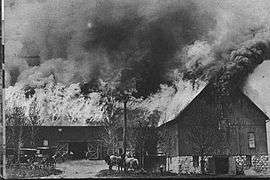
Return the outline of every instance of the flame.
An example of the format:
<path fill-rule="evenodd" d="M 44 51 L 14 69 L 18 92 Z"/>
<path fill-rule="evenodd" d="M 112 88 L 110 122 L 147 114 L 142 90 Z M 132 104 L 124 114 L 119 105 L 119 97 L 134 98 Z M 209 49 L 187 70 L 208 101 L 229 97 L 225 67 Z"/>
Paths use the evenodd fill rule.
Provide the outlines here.
<path fill-rule="evenodd" d="M 248 77 L 258 65 L 270 57 L 270 37 L 269 30 L 270 24 L 269 1 L 265 0 L 259 1 L 217 1 L 207 0 L 202 2 L 198 1 L 123 1 L 97 1 L 71 0 L 63 2 L 59 0 L 49 1 L 39 1 L 18 0 L 5 3 L 6 23 L 6 65 L 7 97 L 6 102 L 11 111 L 14 105 L 28 108 L 31 100 L 24 99 L 23 90 L 27 85 L 37 89 L 35 96 L 44 104 L 44 99 L 49 99 L 48 108 L 51 112 L 46 113 L 54 116 L 58 115 L 63 117 L 72 116 L 72 121 L 76 119 L 85 119 L 91 111 L 95 115 L 94 119 L 100 119 L 102 112 L 94 102 L 72 97 L 82 90 L 77 87 L 78 83 L 91 83 L 95 80 L 106 81 L 120 70 L 127 66 L 131 69 L 131 73 L 136 79 L 136 90 L 146 99 L 129 106 L 142 107 L 151 113 L 157 110 L 163 112 L 161 119 L 165 122 L 175 117 L 193 98 L 208 81 L 215 83 L 222 94 L 230 93 L 234 86 L 242 87 Z M 33 57 L 37 58 L 38 63 L 29 63 Z M 198 90 L 193 89 L 196 83 L 200 84 Z M 179 72 L 180 76 L 174 76 L 175 71 Z M 61 99 L 62 94 L 68 98 Z M 126 58 L 131 54 L 133 58 Z M 67 111 L 66 115 L 60 111 Z M 18 101 L 22 99 L 23 105 Z M 41 88 L 47 87 L 46 91 Z M 49 87 L 55 89 L 50 91 Z"/>

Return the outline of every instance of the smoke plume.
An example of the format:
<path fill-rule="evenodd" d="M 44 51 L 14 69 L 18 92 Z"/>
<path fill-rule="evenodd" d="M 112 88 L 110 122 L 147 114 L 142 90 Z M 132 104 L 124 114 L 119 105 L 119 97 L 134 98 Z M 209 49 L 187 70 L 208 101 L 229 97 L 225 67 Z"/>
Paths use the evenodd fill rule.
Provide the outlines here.
<path fill-rule="evenodd" d="M 6 24 L 11 24 L 6 27 L 7 53 L 7 66 L 10 77 L 9 84 L 24 83 L 32 82 L 39 78 L 54 76 L 55 81 L 68 85 L 74 83 L 86 83 L 86 89 L 91 88 L 99 78 L 105 80 L 124 69 L 129 69 L 125 76 L 136 79 L 136 87 L 139 96 L 146 96 L 157 91 L 162 83 L 172 85 L 174 77 L 172 72 L 177 71 L 184 74 L 183 79 L 195 82 L 199 79 L 208 80 L 217 76 L 219 87 L 223 86 L 229 79 L 233 79 L 230 84 L 238 84 L 243 81 L 248 73 L 269 56 L 269 12 L 270 4 L 267 0 L 261 1 L 247 1 L 242 0 L 234 1 L 190 1 L 172 0 L 168 1 L 148 0 L 129 1 L 125 0 L 98 1 L 92 0 L 71 0 L 67 1 L 53 0 L 40 1 L 36 0 L 9 0 L 6 4 Z"/>

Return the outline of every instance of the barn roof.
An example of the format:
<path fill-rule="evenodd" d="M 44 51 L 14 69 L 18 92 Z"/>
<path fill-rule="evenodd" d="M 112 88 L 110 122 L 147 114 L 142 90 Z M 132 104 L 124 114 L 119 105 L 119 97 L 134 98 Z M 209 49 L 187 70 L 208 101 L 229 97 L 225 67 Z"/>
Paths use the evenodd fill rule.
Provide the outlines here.
<path fill-rule="evenodd" d="M 268 72 L 270 68 L 270 61 L 263 63 L 255 69 L 253 73 L 248 77 L 246 82 L 244 86 L 241 91 L 242 93 L 254 107 L 264 115 L 266 119 L 270 119 L 270 103 L 264 102 L 261 100 L 264 99 L 259 97 L 260 91 L 255 88 L 267 86 L 270 90 L 270 73 Z M 190 94 L 190 96 L 185 98 L 189 99 L 184 103 L 178 106 L 179 107 L 178 111 L 173 118 L 168 118 L 167 119 L 166 114 L 159 123 L 158 126 L 162 126 L 162 125 L 167 123 L 172 122 L 190 106 L 195 99 L 197 99 L 203 91 L 207 91 L 209 84 L 205 84 L 200 86 L 196 93 Z M 256 87 L 251 88 L 252 85 Z M 255 86 L 254 82 L 256 82 Z M 266 98 L 269 99 L 270 101 L 270 98 Z M 262 82 L 260 83 L 257 82 Z M 182 100 L 181 103 L 183 102 Z"/>
<path fill-rule="evenodd" d="M 158 126 L 162 126 L 161 125 L 171 121 L 176 118 L 179 114 L 188 107 L 200 93 L 204 90 L 207 85 L 206 83 L 201 83 L 197 88 L 193 89 L 186 89 L 183 91 L 182 91 L 175 95 L 174 100 L 175 101 L 178 103 L 171 108 L 167 108 L 166 112 L 164 112 L 160 119 L 159 123 L 158 121 Z"/>

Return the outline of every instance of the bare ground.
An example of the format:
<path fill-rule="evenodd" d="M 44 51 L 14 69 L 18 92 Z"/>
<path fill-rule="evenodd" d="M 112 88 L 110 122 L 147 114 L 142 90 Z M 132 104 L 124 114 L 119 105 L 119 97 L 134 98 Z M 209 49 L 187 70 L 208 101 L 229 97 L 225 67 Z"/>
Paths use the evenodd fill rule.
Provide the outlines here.
<path fill-rule="evenodd" d="M 60 163 L 56 165 L 56 169 L 62 171 L 62 173 L 61 174 L 48 176 L 42 178 L 88 178 L 109 177 L 161 177 L 161 176 L 170 178 L 173 177 L 189 177 L 191 176 L 171 174 L 173 173 L 166 174 L 166 173 L 162 175 L 158 173 L 148 173 L 134 172 L 130 172 L 126 174 L 124 172 L 118 171 L 117 172 L 116 167 L 113 167 L 114 171 L 109 171 L 108 166 L 105 162 L 104 160 L 76 160 L 74 161 L 67 161 L 63 163 Z M 270 170 L 268 173 L 262 174 L 247 174 L 247 176 L 243 175 L 244 176 L 236 176 L 224 175 L 224 177 L 245 177 L 243 178 L 250 177 L 269 177 L 270 173 Z M 198 175 L 203 177 L 205 176 L 200 175 Z M 209 177 L 210 176 L 206 176 L 204 177 Z"/>
<path fill-rule="evenodd" d="M 56 165 L 56 169 L 62 171 L 62 173 L 58 175 L 52 175 L 45 178 L 92 178 L 96 177 L 97 173 L 102 170 L 107 169 L 108 169 L 108 165 L 106 164 L 104 160 L 76 160 L 74 161 L 68 161 Z"/>

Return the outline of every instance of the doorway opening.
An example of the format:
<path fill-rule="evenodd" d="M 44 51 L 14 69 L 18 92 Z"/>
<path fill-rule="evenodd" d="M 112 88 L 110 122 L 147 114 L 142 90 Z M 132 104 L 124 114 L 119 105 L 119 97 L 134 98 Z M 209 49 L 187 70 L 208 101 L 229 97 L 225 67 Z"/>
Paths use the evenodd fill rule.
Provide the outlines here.
<path fill-rule="evenodd" d="M 217 156 L 214 158 L 215 164 L 215 170 L 216 174 L 228 174 L 229 166 L 229 158 L 226 156 Z"/>
<path fill-rule="evenodd" d="M 85 142 L 70 142 L 69 145 L 69 152 L 71 152 L 74 154 L 72 155 L 74 159 L 84 159 L 85 157 L 85 155 L 87 151 L 87 143 Z"/>

